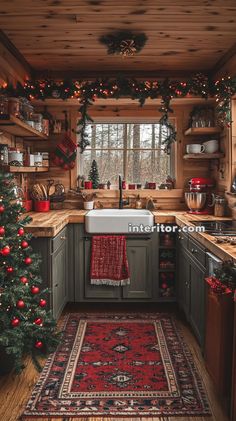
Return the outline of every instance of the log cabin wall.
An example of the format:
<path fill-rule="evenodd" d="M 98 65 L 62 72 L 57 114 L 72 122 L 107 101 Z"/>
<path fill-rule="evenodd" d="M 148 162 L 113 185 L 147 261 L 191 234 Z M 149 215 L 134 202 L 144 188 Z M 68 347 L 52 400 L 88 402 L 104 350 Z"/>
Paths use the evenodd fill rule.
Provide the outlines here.
<path fill-rule="evenodd" d="M 186 148 L 186 144 L 193 141 L 197 142 L 202 140 L 183 135 L 189 124 L 189 115 L 193 107 L 192 104 L 174 105 L 174 112 L 172 117 L 177 129 L 177 141 L 173 146 L 173 152 L 176 181 L 176 189 L 171 191 L 155 191 L 151 190 L 135 191 L 126 191 L 125 195 L 130 197 L 132 203 L 139 192 L 143 200 L 150 195 L 154 200 L 157 208 L 162 209 L 173 209 L 180 210 L 185 209 L 184 196 L 184 191 L 187 187 L 188 180 L 192 177 L 203 176 L 207 177 L 211 176 L 215 169 L 208 160 L 184 160 L 183 158 Z M 157 123 L 161 115 L 158 112 L 158 105 L 146 105 L 142 108 L 136 104 L 130 102 L 126 105 L 94 105 L 90 108 L 90 114 L 95 122 L 98 121 L 108 122 L 133 120 L 143 122 L 156 118 Z M 31 184 L 36 181 L 46 183 L 49 178 L 62 182 L 65 186 L 67 191 L 71 188 L 76 188 L 77 167 L 70 172 L 54 166 L 52 162 L 49 173 L 34 174 L 29 176 Z M 67 106 L 65 102 L 65 106 L 49 106 L 48 111 L 52 114 L 55 119 L 64 119 L 63 111 L 67 109 L 71 129 L 75 129 L 78 116 L 78 108 L 74 106 Z M 40 151 L 54 151 L 57 143 L 61 141 L 62 135 L 51 135 L 48 141 L 40 141 L 28 142 L 33 152 Z M 111 207 L 118 206 L 118 191 L 110 190 L 98 190 L 96 201 L 101 202 L 104 207 Z M 72 196 L 68 194 L 68 199 L 63 206 L 68 207 L 73 207 L 82 206 L 81 200 L 77 200 Z M 71 132 L 74 141 L 76 142 L 76 137 L 75 133 Z M 78 165 L 78 174 L 79 172 L 79 163 Z"/>
<path fill-rule="evenodd" d="M 221 149 L 225 156 L 219 160 L 219 166 L 214 168 L 214 177 L 217 183 L 217 190 L 220 195 L 224 196 L 225 191 L 230 191 L 233 178 L 236 176 L 236 102 L 235 98 L 232 102 L 232 118 L 233 122 L 231 128 L 227 129 L 225 128 L 222 132 L 220 139 Z"/>

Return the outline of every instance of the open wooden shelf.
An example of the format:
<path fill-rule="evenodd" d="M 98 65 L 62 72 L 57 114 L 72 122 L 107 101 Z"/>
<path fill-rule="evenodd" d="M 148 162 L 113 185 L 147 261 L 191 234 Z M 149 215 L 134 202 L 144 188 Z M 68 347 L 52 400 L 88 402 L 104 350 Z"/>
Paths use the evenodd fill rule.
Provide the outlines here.
<path fill-rule="evenodd" d="M 0 130 L 1 130 L 12 135 L 20 137 L 27 137 L 28 141 L 30 139 L 39 139 L 44 140 L 48 139 L 48 136 L 36 130 L 23 121 L 18 118 L 11 115 L 10 115 L 6 117 L 8 118 L 0 118 Z"/>
<path fill-rule="evenodd" d="M 207 153 L 200 153 L 190 154 L 186 154 L 182 157 L 186 160 L 191 159 L 205 160 L 208 159 L 219 159 L 224 157 L 224 153 L 220 153 L 220 152 L 218 153 L 211 154 Z"/>
<path fill-rule="evenodd" d="M 30 167 L 18 166 L 2 165 L 0 168 L 7 172 L 14 173 L 32 173 L 43 172 L 47 172 L 49 171 L 49 167 Z"/>
<path fill-rule="evenodd" d="M 186 135 L 184 136 L 193 136 L 206 135 L 210 135 L 217 134 L 221 133 L 222 129 L 219 127 L 191 127 L 187 129 L 184 134 Z"/>

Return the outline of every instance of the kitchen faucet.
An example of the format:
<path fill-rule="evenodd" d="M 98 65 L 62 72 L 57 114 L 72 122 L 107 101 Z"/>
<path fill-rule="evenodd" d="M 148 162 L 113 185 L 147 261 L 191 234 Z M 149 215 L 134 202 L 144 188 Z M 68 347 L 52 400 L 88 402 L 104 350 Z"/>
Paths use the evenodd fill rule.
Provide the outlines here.
<path fill-rule="evenodd" d="M 125 205 L 128 205 L 129 203 L 129 199 L 127 200 L 123 200 L 122 193 L 123 193 L 122 184 L 122 179 L 120 174 L 119 177 L 119 209 L 123 209 L 124 204 Z"/>

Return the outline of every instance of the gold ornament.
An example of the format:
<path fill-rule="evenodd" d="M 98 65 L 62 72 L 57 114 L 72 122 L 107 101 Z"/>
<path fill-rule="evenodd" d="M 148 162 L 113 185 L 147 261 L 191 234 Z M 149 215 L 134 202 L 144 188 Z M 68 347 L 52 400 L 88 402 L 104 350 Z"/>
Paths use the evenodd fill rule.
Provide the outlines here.
<path fill-rule="evenodd" d="M 123 40 L 120 44 L 120 54 L 123 56 L 133 56 L 137 51 L 137 49 L 135 45 L 135 41 L 131 39 L 126 39 L 128 40 Z"/>

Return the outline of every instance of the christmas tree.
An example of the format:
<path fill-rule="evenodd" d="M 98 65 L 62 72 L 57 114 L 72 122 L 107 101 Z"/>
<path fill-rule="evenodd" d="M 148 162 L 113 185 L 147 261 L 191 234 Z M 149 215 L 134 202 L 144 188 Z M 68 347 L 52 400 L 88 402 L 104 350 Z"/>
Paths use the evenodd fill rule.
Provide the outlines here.
<path fill-rule="evenodd" d="M 91 180 L 93 185 L 93 189 L 98 189 L 99 185 L 99 174 L 96 160 L 93 160 L 91 166 L 91 168 L 89 174 L 89 180 Z"/>
<path fill-rule="evenodd" d="M 56 324 L 50 312 L 47 308 L 47 302 L 45 298 L 49 290 L 41 290 L 41 285 L 42 281 L 39 274 L 39 268 L 40 260 L 38 255 L 34 254 L 29 244 L 31 234 L 27 234 L 23 227 L 31 221 L 30 216 L 23 217 L 24 208 L 17 202 L 14 191 L 14 179 L 12 175 L 0 172 L 0 349 L 10 356 L 16 372 L 18 372 L 24 367 L 23 362 L 23 357 L 30 353 L 36 366 L 40 370 L 40 365 L 38 361 L 39 356 L 53 351 L 58 343 L 58 338 L 59 334 L 55 331 Z"/>

